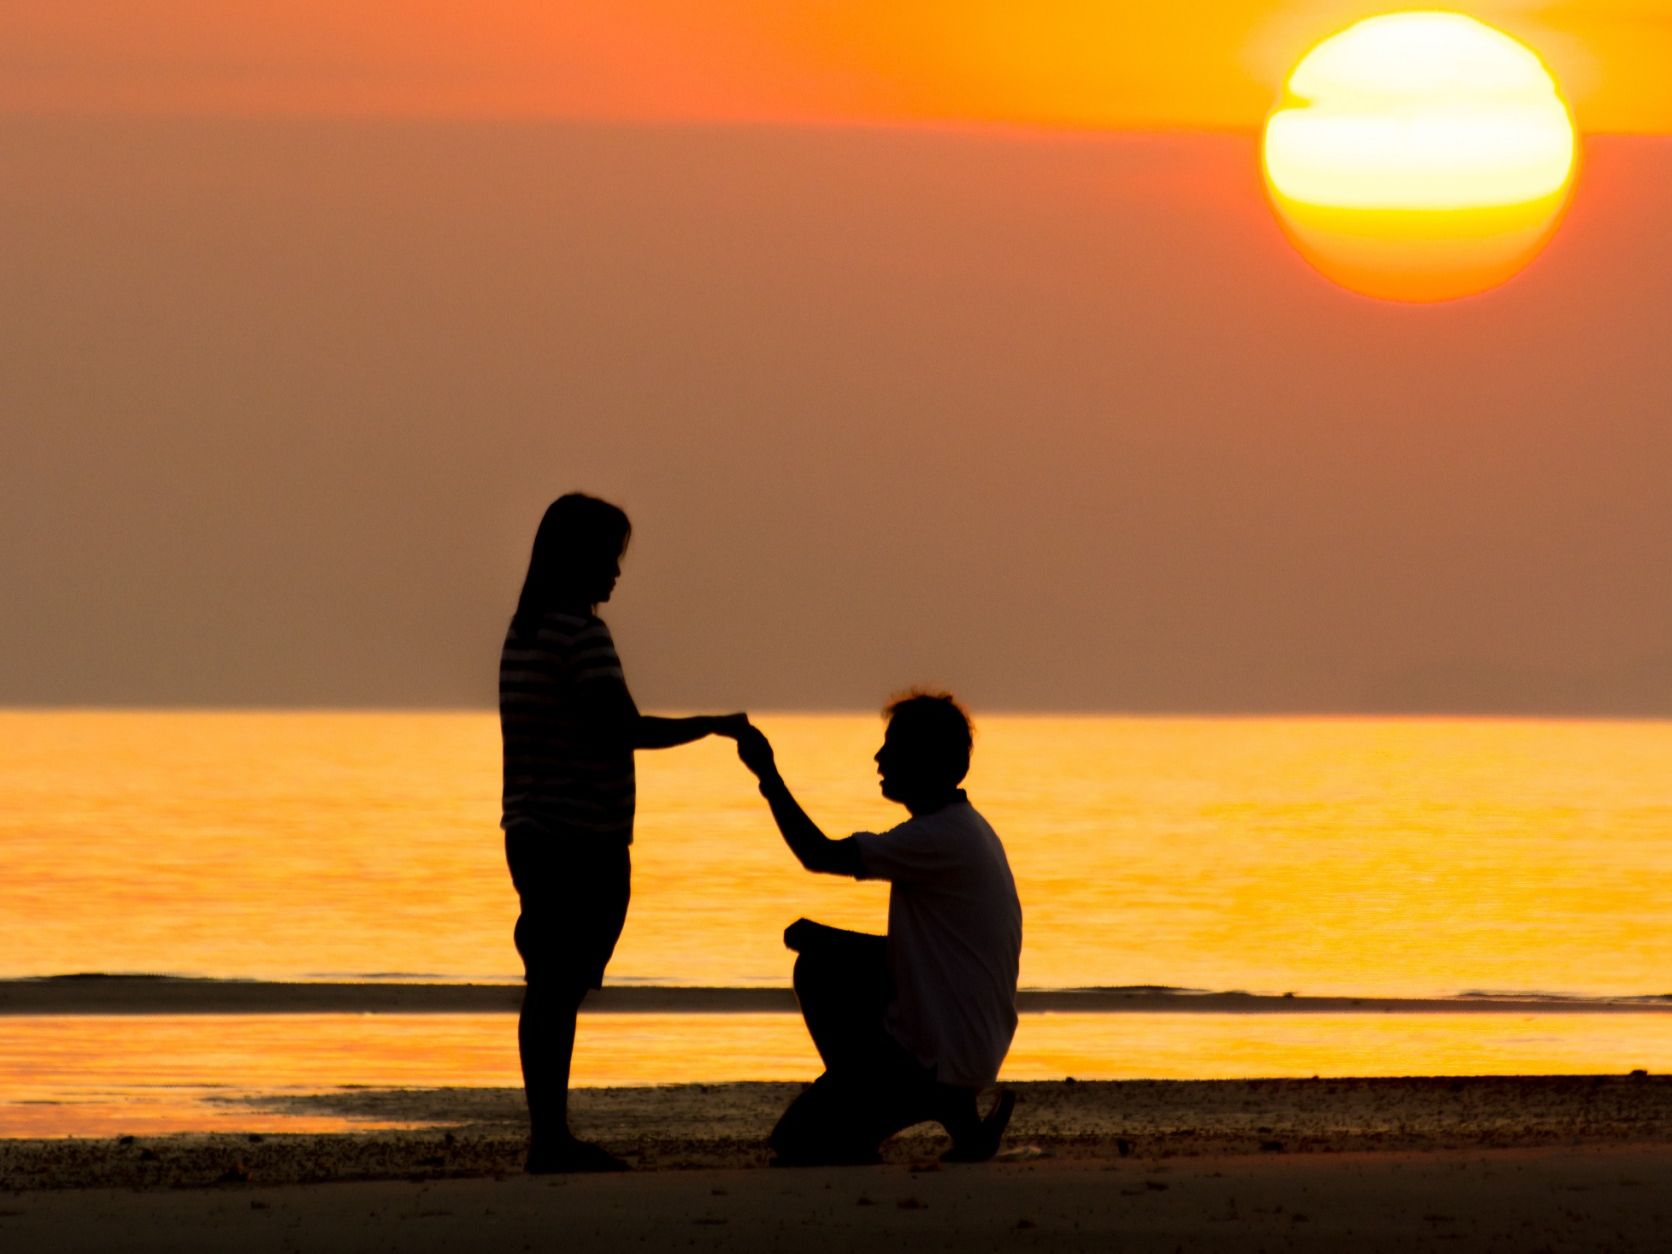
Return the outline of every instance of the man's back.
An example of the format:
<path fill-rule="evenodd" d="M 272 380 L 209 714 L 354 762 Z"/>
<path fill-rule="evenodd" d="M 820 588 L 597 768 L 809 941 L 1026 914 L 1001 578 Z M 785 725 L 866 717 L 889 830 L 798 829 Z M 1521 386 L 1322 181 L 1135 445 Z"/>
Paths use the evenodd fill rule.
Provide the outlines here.
<path fill-rule="evenodd" d="M 968 1088 L 981 1088 L 995 1080 L 1016 1026 L 1015 998 L 1022 933 L 1021 908 L 1003 846 L 993 829 L 959 791 L 955 801 L 931 813 L 915 817 L 883 834 L 858 833 L 855 840 L 868 877 L 891 880 L 888 941 L 896 994 L 887 1019 L 889 1031 L 925 1063 L 934 1065 L 939 1081 Z"/>

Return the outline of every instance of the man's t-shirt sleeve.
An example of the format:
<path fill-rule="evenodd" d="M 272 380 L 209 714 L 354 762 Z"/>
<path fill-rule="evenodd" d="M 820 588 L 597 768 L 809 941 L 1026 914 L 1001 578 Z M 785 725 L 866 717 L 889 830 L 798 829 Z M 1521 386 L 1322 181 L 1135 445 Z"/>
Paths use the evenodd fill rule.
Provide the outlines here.
<path fill-rule="evenodd" d="M 859 877 L 908 882 L 934 878 L 946 872 L 952 865 L 952 851 L 932 828 L 914 818 L 884 833 L 859 832 L 851 838 L 857 850 L 863 874 Z"/>

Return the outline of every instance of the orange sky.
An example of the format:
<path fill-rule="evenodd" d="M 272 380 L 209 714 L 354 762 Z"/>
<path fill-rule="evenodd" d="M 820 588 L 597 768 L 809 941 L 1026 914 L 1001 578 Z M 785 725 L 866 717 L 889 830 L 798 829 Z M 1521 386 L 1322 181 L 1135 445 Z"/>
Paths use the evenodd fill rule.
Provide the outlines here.
<path fill-rule="evenodd" d="M 385 0 L 0 0 L 0 415 L 0 587 L 23 612 L 0 615 L 0 703 L 482 705 L 537 513 L 555 492 L 579 486 L 624 503 L 637 524 L 629 577 L 610 614 L 645 708 L 869 708 L 890 687 L 944 683 L 984 709 L 1672 713 L 1672 426 L 1662 315 L 1672 282 L 1672 94 L 1654 86 L 1672 60 L 1668 21 L 1580 3 L 1473 7 L 1546 53 L 1588 129 L 1656 132 L 1592 138 L 1566 223 L 1527 271 L 1489 296 L 1431 307 L 1366 300 L 1321 279 L 1286 241 L 1262 184 L 1255 131 L 1298 51 L 1371 10 L 1342 3 L 1065 6 L 761 0 Z M 1075 124 L 1083 129 L 611 125 L 621 119 Z M 585 119 L 586 125 L 510 125 L 513 118 Z"/>
<path fill-rule="evenodd" d="M 775 0 L 619 0 L 595 4 L 502 0 L 150 0 L 142 6 L 114 6 L 96 0 L 12 0 L 0 55 L 0 109 L 28 112 L 248 113 L 845 122 L 986 122 L 1127 129 L 1257 126 L 1288 68 L 1312 42 L 1364 16 L 1400 6 L 1359 0 L 1225 0 L 1167 5 L 1042 0 L 1026 5 L 980 0 L 865 0 L 790 4 Z M 1552 63 L 1587 131 L 1672 133 L 1672 98 L 1663 72 L 1672 62 L 1672 14 L 1644 0 L 1485 0 L 1459 7 L 1532 43 Z"/>

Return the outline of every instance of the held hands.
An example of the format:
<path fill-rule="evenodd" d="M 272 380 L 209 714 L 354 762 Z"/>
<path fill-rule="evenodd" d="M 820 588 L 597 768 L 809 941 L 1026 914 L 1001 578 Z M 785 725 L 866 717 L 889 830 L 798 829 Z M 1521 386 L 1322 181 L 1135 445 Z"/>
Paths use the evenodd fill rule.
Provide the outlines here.
<path fill-rule="evenodd" d="M 747 714 L 739 713 L 710 716 L 709 720 L 711 733 L 737 741 L 750 727 Z"/>
<path fill-rule="evenodd" d="M 777 775 L 773 751 L 767 737 L 750 723 L 745 713 L 709 716 L 710 733 L 736 740 L 739 759 L 763 783 Z"/>

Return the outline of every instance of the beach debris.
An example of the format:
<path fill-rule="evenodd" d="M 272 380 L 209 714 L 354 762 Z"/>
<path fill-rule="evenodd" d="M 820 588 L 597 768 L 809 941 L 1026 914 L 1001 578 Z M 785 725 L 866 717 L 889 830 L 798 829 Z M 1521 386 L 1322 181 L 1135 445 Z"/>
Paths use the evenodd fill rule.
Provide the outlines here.
<path fill-rule="evenodd" d="M 1018 1219 L 1015 1227 L 1019 1230 L 1024 1230 L 1033 1229 L 1038 1225 L 1031 1219 L 1024 1217 Z"/>
<path fill-rule="evenodd" d="M 1052 1153 L 1036 1145 L 1028 1145 L 1014 1146 L 1001 1152 L 996 1155 L 996 1160 L 1005 1162 L 1028 1161 L 1051 1157 Z"/>
<path fill-rule="evenodd" d="M 904 1210 L 920 1210 L 929 1208 L 927 1204 L 914 1195 L 901 1198 L 897 1203 L 898 1208 Z"/>

